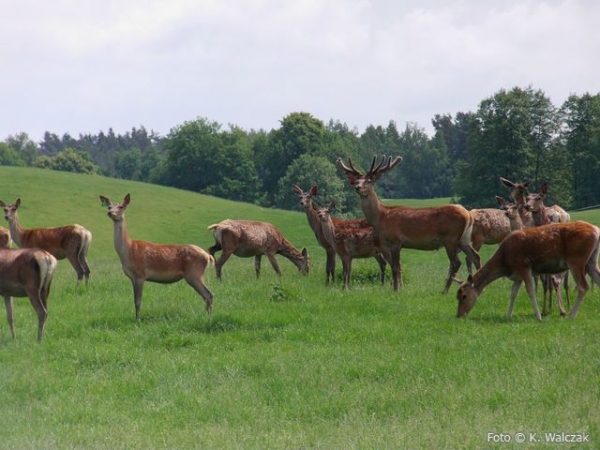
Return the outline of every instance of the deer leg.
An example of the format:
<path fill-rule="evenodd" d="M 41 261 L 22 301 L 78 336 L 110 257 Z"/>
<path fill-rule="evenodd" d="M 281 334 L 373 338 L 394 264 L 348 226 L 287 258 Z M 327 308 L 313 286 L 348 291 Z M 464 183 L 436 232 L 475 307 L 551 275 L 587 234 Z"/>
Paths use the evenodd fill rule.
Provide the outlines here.
<path fill-rule="evenodd" d="M 475 266 L 478 271 L 481 266 L 481 261 L 479 253 L 473 247 L 470 243 L 468 244 L 459 243 L 459 248 L 465 253 L 467 260 L 472 262 Z M 453 277 L 450 277 L 450 283 L 451 283 Z"/>
<path fill-rule="evenodd" d="M 543 300 L 542 315 L 545 316 L 548 314 L 548 309 L 551 310 L 552 305 L 551 304 L 551 299 L 552 301 L 551 294 L 552 296 L 551 290 L 549 285 L 550 279 L 550 275 L 541 275 L 542 284 L 543 288 Z M 547 301 L 549 305 L 547 310 Z"/>
<path fill-rule="evenodd" d="M 566 271 L 563 278 L 563 282 L 565 293 L 567 303 L 567 307 L 570 308 L 570 302 L 569 283 L 569 271 Z"/>
<path fill-rule="evenodd" d="M 42 297 L 42 293 L 43 289 L 32 290 L 28 290 L 28 295 L 30 302 L 36 313 L 38 317 L 38 343 L 41 343 L 42 340 L 45 323 L 47 316 L 47 310 L 45 305 L 45 301 Z"/>
<path fill-rule="evenodd" d="M 82 267 L 83 271 L 83 275 L 85 279 L 86 285 L 88 281 L 90 276 L 91 271 L 87 262 L 86 256 L 82 251 L 78 257 L 80 266 Z"/>
<path fill-rule="evenodd" d="M 220 257 L 221 258 L 216 259 L 215 261 L 215 265 L 216 275 L 218 280 L 221 281 L 222 277 L 222 268 L 225 263 L 229 258 L 232 254 L 224 251 L 223 251 Z"/>
<path fill-rule="evenodd" d="M 576 316 L 585 295 L 589 289 L 589 285 L 586 279 L 584 271 L 579 270 L 575 270 L 570 266 L 572 276 L 577 286 L 578 295 L 573 307 L 570 312 L 569 317 L 571 320 Z M 598 256 L 596 251 L 592 256 L 593 260 L 591 258 L 586 266 L 585 271 L 590 274 L 593 280 L 596 284 L 600 285 L 600 272 L 596 264 L 594 256 Z"/>
<path fill-rule="evenodd" d="M 393 287 L 394 291 L 398 291 L 398 290 L 402 283 L 401 280 L 401 274 L 400 251 L 401 249 L 399 245 L 390 245 L 391 271 L 392 269 Z"/>
<path fill-rule="evenodd" d="M 385 283 L 385 272 L 387 264 L 386 260 L 385 259 L 380 252 L 379 254 L 375 255 L 375 258 L 379 265 L 380 269 L 380 281 L 383 286 Z"/>
<path fill-rule="evenodd" d="M 216 252 L 222 250 L 222 245 L 221 247 L 220 243 L 216 242 L 213 246 L 209 247 L 208 250 L 209 254 L 214 257 Z"/>
<path fill-rule="evenodd" d="M 560 292 L 562 280 L 562 275 L 552 275 L 551 277 L 552 287 L 556 293 L 557 302 L 559 309 L 561 317 L 562 316 L 566 315 L 566 313 L 563 302 L 561 292 Z"/>
<path fill-rule="evenodd" d="M 71 264 L 76 272 L 77 273 L 77 277 L 78 283 L 83 279 L 84 275 L 84 270 L 81 265 L 77 255 L 73 252 L 69 252 L 68 259 Z"/>
<path fill-rule="evenodd" d="M 444 289 L 442 293 L 445 294 L 447 293 L 461 265 L 460 259 L 458 257 L 458 253 L 456 249 L 452 249 L 446 246 L 447 255 L 450 261 L 448 276 Z"/>
<path fill-rule="evenodd" d="M 350 280 L 351 268 L 352 261 L 351 258 L 344 258 L 343 260 L 342 258 L 343 268 L 343 285 L 344 289 L 349 289 Z"/>
<path fill-rule="evenodd" d="M 514 282 L 511 291 L 509 307 L 509 308 L 507 312 L 507 317 L 510 318 L 512 317 L 515 302 L 516 298 L 521 286 L 522 282 L 521 280 Z"/>
<path fill-rule="evenodd" d="M 529 269 L 523 278 L 524 278 L 526 289 L 531 301 L 535 316 L 538 321 L 541 321 L 542 319 L 537 302 L 533 276 Z"/>
<path fill-rule="evenodd" d="M 206 311 L 210 314 L 212 312 L 214 295 L 212 293 L 206 286 L 201 278 L 187 277 L 186 278 L 187 283 L 194 288 L 197 293 L 205 300 L 206 307 Z"/>
<path fill-rule="evenodd" d="M 132 282 L 134 294 L 135 315 L 136 321 L 140 321 L 140 312 L 142 300 L 143 288 L 144 280 L 140 279 L 132 279 Z"/>
<path fill-rule="evenodd" d="M 15 328 L 14 330 L 13 309 L 13 302 L 12 297 L 8 296 L 4 296 L 5 305 L 7 314 L 7 319 L 13 340 L 16 339 Z"/>
<path fill-rule="evenodd" d="M 278 276 L 281 276 L 281 272 L 278 264 L 274 255 L 267 254 L 267 258 L 268 258 L 274 270 Z"/>
<path fill-rule="evenodd" d="M 326 284 L 329 284 L 331 278 L 331 283 L 333 284 L 335 279 L 335 275 L 336 253 L 331 247 L 326 250 Z"/>

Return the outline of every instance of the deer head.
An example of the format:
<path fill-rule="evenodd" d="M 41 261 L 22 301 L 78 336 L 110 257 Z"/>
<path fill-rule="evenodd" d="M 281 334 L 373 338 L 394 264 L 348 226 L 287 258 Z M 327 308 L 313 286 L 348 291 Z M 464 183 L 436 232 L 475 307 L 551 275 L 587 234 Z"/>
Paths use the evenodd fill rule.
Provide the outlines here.
<path fill-rule="evenodd" d="M 130 194 L 127 194 L 121 203 L 112 203 L 109 198 L 101 195 L 100 196 L 102 206 L 109 208 L 107 214 L 114 222 L 118 222 L 123 220 L 125 210 L 130 202 Z"/>
<path fill-rule="evenodd" d="M 299 186 L 295 185 L 293 187 L 294 192 L 299 196 L 300 200 L 300 205 L 306 209 L 310 207 L 312 202 L 312 198 L 317 195 L 318 191 L 317 185 L 313 185 L 309 191 L 305 193 Z"/>
<path fill-rule="evenodd" d="M 525 199 L 529 194 L 528 188 L 531 183 L 530 182 L 520 183 L 515 183 L 508 180 L 504 178 L 500 177 L 500 182 L 505 186 L 511 189 L 510 197 L 514 199 L 517 204 L 523 204 L 525 201 Z"/>
<path fill-rule="evenodd" d="M 0 200 L 0 206 L 4 211 L 5 215 L 5 219 L 10 223 L 14 221 L 16 216 L 17 210 L 19 207 L 21 203 L 21 199 L 17 198 L 14 204 L 7 204 L 4 202 Z"/>
<path fill-rule="evenodd" d="M 402 162 L 403 158 L 399 156 L 393 159 L 391 157 L 382 156 L 381 160 L 377 165 L 377 157 L 374 156 L 370 167 L 366 174 L 362 174 L 353 164 L 351 158 L 348 158 L 349 167 L 343 163 L 342 158 L 338 158 L 337 164 L 340 169 L 346 173 L 349 183 L 354 186 L 361 197 L 365 197 L 372 190 L 375 183 L 383 174 Z"/>
<path fill-rule="evenodd" d="M 537 193 L 530 193 L 527 197 L 525 205 L 525 209 L 532 212 L 536 212 L 540 211 L 545 208 L 544 201 L 547 194 L 547 183 L 543 183 L 540 188 L 540 191 Z"/>

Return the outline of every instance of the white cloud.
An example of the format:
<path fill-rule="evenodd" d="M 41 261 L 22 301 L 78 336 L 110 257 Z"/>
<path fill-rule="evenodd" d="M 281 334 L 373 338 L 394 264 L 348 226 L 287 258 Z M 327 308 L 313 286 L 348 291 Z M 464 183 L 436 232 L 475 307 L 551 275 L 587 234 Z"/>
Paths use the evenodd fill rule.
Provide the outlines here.
<path fill-rule="evenodd" d="M 494 2 L 425 0 L 404 2 L 377 0 L 298 0 L 290 3 L 271 0 L 175 0 L 165 1 L 111 0 L 79 2 L 74 0 L 0 2 L 3 12 L 0 19 L 0 58 L 2 65 L 0 139 L 23 130 L 38 140 L 44 131 L 77 134 L 114 128 L 119 133 L 141 125 L 165 135 L 174 126 L 199 116 L 247 128 L 275 128 L 283 117 L 293 111 L 306 111 L 323 120 L 338 119 L 362 130 L 369 124 L 386 125 L 389 120 L 416 122 L 427 128 L 434 114 L 476 110 L 479 102 L 500 89 L 531 85 L 544 91 L 559 106 L 570 93 L 600 92 L 596 57 L 600 52 L 600 35 L 594 31 L 600 20 L 600 5 L 592 1 L 520 1 Z"/>

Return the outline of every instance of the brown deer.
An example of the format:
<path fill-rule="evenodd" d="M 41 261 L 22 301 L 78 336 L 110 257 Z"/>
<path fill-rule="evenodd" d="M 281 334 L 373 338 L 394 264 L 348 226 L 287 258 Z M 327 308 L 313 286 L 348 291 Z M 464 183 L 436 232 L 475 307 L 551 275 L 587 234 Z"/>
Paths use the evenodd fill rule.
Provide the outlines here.
<path fill-rule="evenodd" d="M 525 227 L 522 220 L 520 215 L 518 206 L 515 202 L 511 202 L 499 196 L 495 196 L 496 200 L 500 206 L 500 210 L 505 214 L 509 221 L 511 231 L 521 230 Z"/>
<path fill-rule="evenodd" d="M 575 317 L 586 293 L 590 289 L 585 274 L 590 275 L 595 283 L 600 285 L 600 270 L 598 266 L 598 257 L 600 249 L 600 228 L 583 221 L 565 223 L 555 223 L 538 227 L 531 227 L 511 233 L 500 245 L 497 251 L 479 270 L 460 286 L 457 293 L 458 305 L 457 317 L 465 317 L 473 307 L 477 299 L 485 287 L 497 279 L 507 277 L 513 281 L 508 312 L 508 317 L 512 316 L 515 300 L 521 285 L 524 282 L 534 310 L 535 317 L 541 321 L 541 316 L 536 298 L 534 283 L 534 274 L 555 274 L 570 270 L 577 285 L 578 293 L 577 299 L 570 313 L 571 320 Z"/>
<path fill-rule="evenodd" d="M 449 205 L 425 208 L 413 208 L 402 206 L 387 206 L 381 203 L 375 191 L 375 183 L 385 173 L 402 162 L 403 158 L 399 156 L 394 159 L 383 157 L 380 163 L 376 165 L 376 157 L 374 157 L 369 170 L 364 174 L 355 168 L 351 160 L 347 167 L 339 157 L 337 164 L 347 175 L 350 183 L 355 186 L 360 199 L 361 208 L 368 222 L 374 226 L 376 232 L 383 244 L 390 247 L 394 289 L 398 290 L 401 278 L 400 252 L 403 247 L 422 250 L 436 250 L 444 246 L 450 263 L 447 280 L 443 292 L 447 292 L 461 264 L 458 255 L 459 250 L 463 251 L 476 267 L 480 268 L 480 257 L 471 244 L 471 236 L 473 224 L 473 216 L 461 205 Z"/>
<path fill-rule="evenodd" d="M 38 317 L 38 342 L 42 341 L 43 334 L 48 308 L 47 302 L 53 277 L 57 264 L 56 258 L 46 251 L 39 249 L 9 249 L 1 248 L 0 253 L 0 293 L 4 298 L 8 322 L 13 339 L 16 339 L 13 316 L 13 297 L 28 297 Z"/>
<path fill-rule="evenodd" d="M 216 243 L 207 250 L 213 257 L 217 251 L 222 251 L 221 255 L 215 262 L 217 278 L 221 280 L 222 267 L 231 255 L 242 257 L 254 257 L 256 278 L 260 277 L 261 255 L 266 255 L 277 275 L 281 276 L 281 271 L 274 255 L 279 254 L 291 261 L 299 270 L 303 274 L 307 274 L 309 270 L 309 256 L 305 247 L 300 251 L 290 243 L 276 227 L 270 223 L 246 220 L 233 220 L 228 219 L 211 225 L 207 228 L 213 232 Z"/>
<path fill-rule="evenodd" d="M 383 265 L 380 266 L 380 280 L 383 285 L 385 281 L 385 276 L 386 260 L 391 262 L 391 255 L 390 250 L 387 246 L 382 245 L 372 226 L 359 228 L 354 228 L 335 227 L 331 213 L 335 206 L 334 201 L 327 207 L 318 209 L 317 213 L 320 219 L 323 233 L 329 244 L 339 256 L 342 261 L 343 269 L 343 282 L 344 288 L 348 288 L 351 280 L 352 264 L 352 260 L 358 258 L 367 258 L 377 256 L 375 255 L 383 256 Z"/>
<path fill-rule="evenodd" d="M 14 204 L 8 204 L 0 200 L 0 206 L 4 211 L 9 227 L 12 239 L 19 248 L 40 248 L 46 250 L 59 260 L 67 258 L 77 273 L 78 282 L 85 278 L 86 284 L 91 274 L 87 259 L 87 255 L 92 239 L 92 233 L 82 226 L 77 224 L 53 228 L 43 228 L 23 229 L 20 224 L 17 211 L 21 203 L 21 199 L 17 198 Z"/>
<path fill-rule="evenodd" d="M 473 218 L 473 226 L 471 235 L 472 247 L 478 252 L 484 244 L 489 245 L 494 245 L 498 244 L 511 232 L 510 223 L 504 211 L 496 208 L 485 208 L 481 209 L 473 209 L 469 211 Z M 468 273 L 472 273 L 472 264 L 468 257 L 466 260 Z"/>
<path fill-rule="evenodd" d="M 312 198 L 318 194 L 318 189 L 317 185 L 313 185 L 308 193 L 304 191 L 299 187 L 294 184 L 293 189 L 300 199 L 300 204 L 306 213 L 309 224 L 314 233 L 318 243 L 326 252 L 326 285 L 334 281 L 336 260 L 335 259 L 336 252 L 324 235 L 321 222 L 317 214 L 317 207 Z M 349 219 L 331 218 L 334 228 L 344 228 L 357 229 L 359 234 L 364 234 L 363 228 L 373 229 L 364 218 L 356 219 Z M 385 269 L 387 264 L 384 258 L 381 254 L 372 255 L 377 261 L 380 268 L 380 275 L 383 284 L 385 278 Z"/>
<path fill-rule="evenodd" d="M 214 258 L 201 248 L 195 245 L 161 244 L 131 239 L 128 233 L 125 215 L 125 211 L 130 202 L 130 194 L 127 194 L 121 203 L 113 203 L 105 196 L 100 196 L 102 205 L 108 208 L 108 217 L 114 222 L 114 245 L 121 262 L 123 271 L 132 283 L 134 295 L 135 313 L 136 320 L 140 320 L 140 312 L 142 300 L 143 286 L 145 281 L 167 284 L 177 282 L 183 279 L 204 299 L 207 312 L 211 313 L 213 305 L 213 295 L 206 286 L 204 282 L 204 273 L 208 265 L 214 262 Z"/>
<path fill-rule="evenodd" d="M 10 234 L 10 230 L 7 229 L 3 227 L 0 227 L 0 248 L 10 248 L 12 243 L 11 235 Z"/>
<path fill-rule="evenodd" d="M 557 222 L 557 217 L 559 222 L 569 222 L 570 216 L 565 212 L 566 215 L 561 216 L 557 214 L 556 210 L 549 208 L 544 205 L 544 200 L 547 194 L 547 184 L 543 183 L 540 188 L 540 193 L 529 193 L 526 198 L 524 209 L 531 214 L 534 226 L 539 226 Z M 565 290 L 568 305 L 570 305 L 570 300 L 568 284 L 569 274 L 567 270 L 564 274 L 543 276 L 544 296 L 542 314 L 547 315 L 547 302 L 551 310 L 552 306 L 552 289 L 556 292 L 559 309 L 561 315 L 565 315 L 566 313 L 560 292 L 560 286 L 563 282 Z"/>

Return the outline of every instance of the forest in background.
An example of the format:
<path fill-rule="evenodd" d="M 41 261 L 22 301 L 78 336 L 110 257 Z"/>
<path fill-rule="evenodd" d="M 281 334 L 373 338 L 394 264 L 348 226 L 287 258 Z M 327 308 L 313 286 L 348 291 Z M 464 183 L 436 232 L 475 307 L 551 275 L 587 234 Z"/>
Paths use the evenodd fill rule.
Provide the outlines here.
<path fill-rule="evenodd" d="M 227 126 L 201 117 L 174 126 L 165 137 L 141 126 L 123 134 L 115 134 L 113 130 L 74 137 L 68 134 L 58 135 L 47 130 L 41 142 L 34 142 L 25 131 L 19 131 L 0 142 L 0 165 L 26 166 L 93 174 L 170 186 L 233 200 L 286 209 L 298 209 L 298 202 L 291 185 L 298 185 L 306 191 L 314 184 L 318 185 L 320 202 L 324 204 L 334 199 L 339 213 L 354 215 L 360 212 L 358 198 L 336 167 L 335 159 L 350 157 L 358 168 L 366 171 L 375 155 L 403 156 L 404 161 L 378 183 L 378 191 L 381 198 L 425 198 L 448 197 L 468 207 L 489 207 L 495 205 L 494 196 L 509 194 L 499 183 L 499 176 L 515 181 L 530 181 L 535 188 L 545 181 L 549 187 L 549 204 L 558 203 L 570 210 L 600 205 L 600 94 L 572 94 L 561 106 L 556 106 L 542 90 L 530 86 L 501 90 L 480 102 L 476 111 L 434 115 L 432 122 L 434 133 L 430 137 L 423 128 L 409 122 L 401 129 L 393 119 L 386 125 L 370 125 L 362 132 L 338 120 L 323 121 L 307 112 L 292 112 L 282 119 L 278 128 L 270 130 L 245 130 L 233 124 Z"/>

